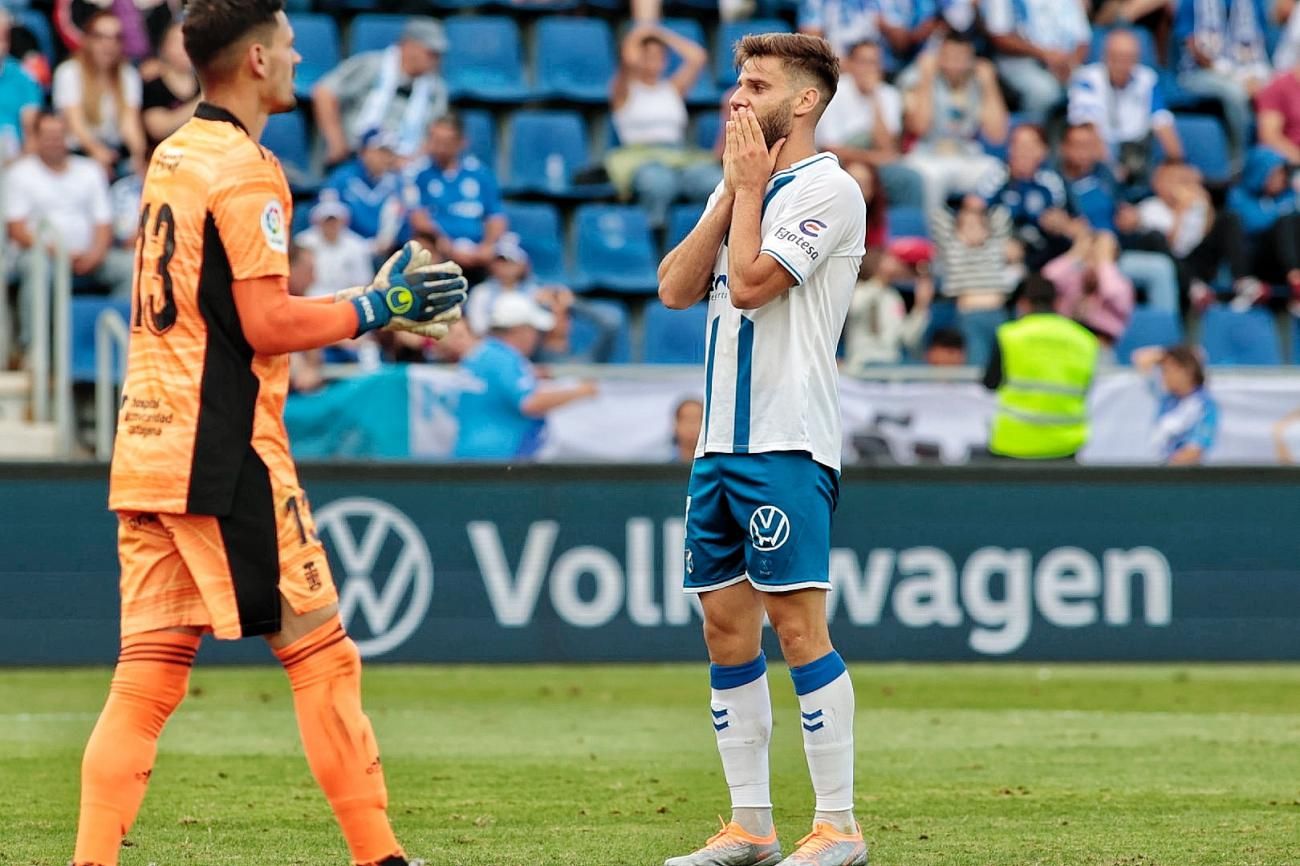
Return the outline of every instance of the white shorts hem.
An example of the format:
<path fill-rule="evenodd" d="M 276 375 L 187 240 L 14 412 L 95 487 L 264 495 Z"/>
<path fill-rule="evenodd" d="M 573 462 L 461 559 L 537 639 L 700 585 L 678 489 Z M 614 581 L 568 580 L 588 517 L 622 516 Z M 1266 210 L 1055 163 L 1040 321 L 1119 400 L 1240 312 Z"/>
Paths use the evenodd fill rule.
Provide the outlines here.
<path fill-rule="evenodd" d="M 688 594 L 698 595 L 732 586 L 744 581 L 748 579 L 748 574 L 744 572 L 728 580 L 719 583 L 706 586 L 692 587 L 694 586 L 683 586 L 683 591 Z"/>
<path fill-rule="evenodd" d="M 823 589 L 828 591 L 832 588 L 830 581 L 811 581 L 789 584 L 774 585 L 768 584 L 761 584 L 749 578 L 751 586 L 764 593 L 779 594 L 797 590 L 812 588 Z"/>

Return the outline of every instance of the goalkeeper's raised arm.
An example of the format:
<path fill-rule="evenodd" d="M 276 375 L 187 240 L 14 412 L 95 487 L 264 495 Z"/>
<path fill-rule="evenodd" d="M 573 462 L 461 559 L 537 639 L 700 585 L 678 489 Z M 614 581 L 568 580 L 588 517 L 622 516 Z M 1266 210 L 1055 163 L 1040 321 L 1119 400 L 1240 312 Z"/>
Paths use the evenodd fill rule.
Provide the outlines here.
<path fill-rule="evenodd" d="M 390 257 L 370 285 L 344 291 L 325 301 L 290 296 L 284 276 L 234 281 L 233 292 L 245 338 L 257 354 L 281 354 L 323 347 L 376 329 L 410 330 L 435 339 L 445 334 L 448 324 L 458 318 L 467 293 L 467 283 L 455 263 L 434 264 L 430 253 L 413 241 Z"/>

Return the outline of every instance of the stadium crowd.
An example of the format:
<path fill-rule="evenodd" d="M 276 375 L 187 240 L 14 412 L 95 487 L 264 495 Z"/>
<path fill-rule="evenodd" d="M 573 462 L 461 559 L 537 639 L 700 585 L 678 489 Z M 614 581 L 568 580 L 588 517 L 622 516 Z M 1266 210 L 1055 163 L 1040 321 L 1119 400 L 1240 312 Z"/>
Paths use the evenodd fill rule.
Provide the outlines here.
<path fill-rule="evenodd" d="M 298 113 L 277 118 L 263 139 L 285 163 L 297 199 L 294 226 L 296 290 L 315 295 L 362 283 L 401 242 L 416 237 L 463 267 L 472 284 L 466 324 L 474 340 L 494 335 L 493 309 L 505 296 L 521 295 L 548 314 L 525 317 L 549 325 L 532 354 L 534 361 L 686 360 L 650 338 L 629 358 L 627 332 L 653 286 L 653 265 L 692 225 L 721 176 L 718 134 L 734 75 L 725 52 L 736 35 L 752 30 L 793 28 L 826 36 L 842 57 L 842 82 L 819 128 L 820 142 L 857 178 L 869 207 L 868 250 L 846 332 L 844 362 L 849 372 L 893 363 L 983 364 L 1023 275 L 1040 271 L 1058 285 L 1057 310 L 1082 322 L 1127 363 L 1130 344 L 1181 334 L 1210 306 L 1300 314 L 1300 217 L 1291 169 L 1300 162 L 1300 17 L 1294 0 L 811 0 L 746 4 L 682 0 L 664 17 L 654 0 L 633 3 L 526 2 L 466 4 L 441 20 L 353 2 L 290 0 L 300 53 Z M 44 221 L 52 224 L 71 257 L 77 293 L 129 295 L 141 173 L 155 149 L 192 113 L 200 94 L 179 36 L 177 0 L 55 0 L 52 9 L 17 8 L 24 0 L 4 0 L 16 8 L 0 13 L 0 152 L 6 164 L 3 197 L 12 287 Z M 352 343 L 298 365 L 302 389 L 321 381 L 317 361 L 435 361 L 447 355 L 417 340 Z M 700 319 L 682 316 L 674 326 L 700 332 Z"/>

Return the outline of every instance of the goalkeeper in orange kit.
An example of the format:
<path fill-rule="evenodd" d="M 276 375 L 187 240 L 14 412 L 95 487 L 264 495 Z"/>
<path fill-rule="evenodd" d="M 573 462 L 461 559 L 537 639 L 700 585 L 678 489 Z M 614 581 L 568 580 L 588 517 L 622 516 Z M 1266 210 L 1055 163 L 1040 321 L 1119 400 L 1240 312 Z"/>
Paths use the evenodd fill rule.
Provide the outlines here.
<path fill-rule="evenodd" d="M 204 632 L 221 639 L 265 636 L 288 674 L 307 761 L 334 812 L 355 863 L 400 866 L 409 863 L 388 822 L 385 782 L 373 731 L 360 703 L 360 655 L 340 623 L 335 586 L 292 460 L 282 417 L 289 379 L 288 353 L 327 345 L 379 328 L 413 330 L 436 339 L 459 317 L 467 286 L 456 265 L 434 264 L 427 250 L 410 243 L 389 260 L 372 283 L 323 300 L 290 297 L 287 285 L 291 198 L 280 164 L 257 143 L 269 115 L 294 108 L 294 68 L 299 59 L 281 0 L 189 0 L 182 32 L 200 79 L 204 97 L 191 120 L 158 147 L 145 178 L 141 206 L 128 364 L 111 473 L 110 506 L 119 516 L 122 644 L 107 703 L 86 746 L 74 866 L 116 866 L 122 840 L 143 801 L 162 727 L 186 694 L 190 669 Z"/>

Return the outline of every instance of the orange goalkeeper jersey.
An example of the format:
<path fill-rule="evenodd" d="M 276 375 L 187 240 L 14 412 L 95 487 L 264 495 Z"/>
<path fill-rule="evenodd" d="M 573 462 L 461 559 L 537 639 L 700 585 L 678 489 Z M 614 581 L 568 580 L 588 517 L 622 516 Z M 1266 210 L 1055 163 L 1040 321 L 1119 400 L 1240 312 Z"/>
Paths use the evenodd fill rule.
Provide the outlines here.
<path fill-rule="evenodd" d="M 289 381 L 288 356 L 258 356 L 244 337 L 232 289 L 235 280 L 287 276 L 291 197 L 278 160 L 254 141 L 239 121 L 228 111 L 203 102 L 192 119 L 159 146 L 151 161 L 143 187 L 133 293 L 130 348 L 111 471 L 109 508 L 124 511 L 226 515 L 230 512 L 240 472 L 261 463 L 278 487 L 297 487 L 282 415 Z"/>

